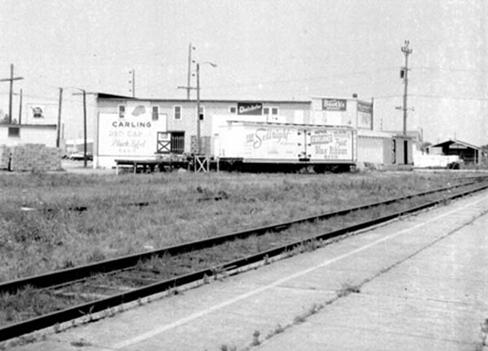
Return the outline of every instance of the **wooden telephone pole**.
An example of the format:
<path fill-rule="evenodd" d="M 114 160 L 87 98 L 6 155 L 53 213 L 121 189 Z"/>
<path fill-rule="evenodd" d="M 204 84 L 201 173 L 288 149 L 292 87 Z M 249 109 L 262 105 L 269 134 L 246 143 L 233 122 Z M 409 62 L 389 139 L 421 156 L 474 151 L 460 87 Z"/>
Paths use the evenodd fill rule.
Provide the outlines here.
<path fill-rule="evenodd" d="M 60 148 L 61 130 L 61 122 L 62 104 L 63 88 L 59 88 L 59 96 L 58 111 L 57 128 L 56 143 L 56 147 Z"/>
<path fill-rule="evenodd" d="M 21 125 L 22 121 L 22 111 L 23 95 L 23 91 L 24 90 L 20 89 L 19 104 L 19 105 L 18 124 Z"/>
<path fill-rule="evenodd" d="M 17 80 L 21 80 L 25 78 L 21 77 L 14 77 L 14 66 L 12 63 L 10 66 L 10 76 L 11 77 L 7 78 L 0 79 L 0 83 L 6 81 L 10 82 L 9 97 L 9 112 L 8 116 L 10 125 L 12 122 L 12 107 L 13 87 L 13 82 Z"/>
<path fill-rule="evenodd" d="M 129 91 L 132 92 L 132 97 L 135 98 L 135 69 L 133 69 L 129 71 L 130 76 L 131 74 L 131 79 L 129 81 L 130 85 L 131 83 L 131 88 L 129 88 Z"/>
<path fill-rule="evenodd" d="M 87 93 L 85 89 L 77 88 L 73 88 L 81 91 L 81 95 L 83 96 L 83 129 L 84 149 L 83 147 L 84 153 L 83 151 L 84 158 L 83 156 L 84 162 L 84 166 L 86 169 L 87 165 L 87 161 L 88 159 L 87 152 L 87 106 L 86 95 L 89 94 L 94 94 L 92 93 Z M 72 95 L 80 95 L 80 93 L 75 93 Z"/>
<path fill-rule="evenodd" d="M 192 68 L 192 63 L 196 63 L 195 62 L 192 58 L 192 51 L 196 49 L 190 42 L 189 45 L 188 51 L 187 70 L 187 85 L 185 86 L 179 86 L 176 88 L 181 89 L 185 89 L 187 92 L 187 100 L 190 100 L 191 96 L 191 90 L 196 90 L 197 88 L 191 86 Z"/>
<path fill-rule="evenodd" d="M 401 73 L 401 77 L 404 79 L 404 83 L 403 106 L 403 133 L 406 137 L 407 133 L 407 114 L 408 108 L 407 104 L 408 88 L 408 70 L 409 72 L 408 63 L 408 57 L 413 51 L 409 46 L 409 41 L 405 39 L 405 44 L 401 49 L 405 56 L 405 65 L 402 69 Z"/>

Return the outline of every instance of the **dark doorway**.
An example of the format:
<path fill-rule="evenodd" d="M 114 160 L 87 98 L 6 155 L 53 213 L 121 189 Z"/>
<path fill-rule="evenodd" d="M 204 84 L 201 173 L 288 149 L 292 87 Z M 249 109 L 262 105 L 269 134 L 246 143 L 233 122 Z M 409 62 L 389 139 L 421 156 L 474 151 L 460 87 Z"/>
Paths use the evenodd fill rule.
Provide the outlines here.
<path fill-rule="evenodd" d="M 392 164 L 396 164 L 396 141 L 394 138 L 392 141 Z"/>
<path fill-rule="evenodd" d="M 185 139 L 184 136 L 184 132 L 176 131 L 177 132 L 173 131 L 171 133 L 171 153 L 180 154 L 184 153 L 184 144 Z"/>
<path fill-rule="evenodd" d="M 408 164 L 408 140 L 404 140 L 404 164 Z"/>

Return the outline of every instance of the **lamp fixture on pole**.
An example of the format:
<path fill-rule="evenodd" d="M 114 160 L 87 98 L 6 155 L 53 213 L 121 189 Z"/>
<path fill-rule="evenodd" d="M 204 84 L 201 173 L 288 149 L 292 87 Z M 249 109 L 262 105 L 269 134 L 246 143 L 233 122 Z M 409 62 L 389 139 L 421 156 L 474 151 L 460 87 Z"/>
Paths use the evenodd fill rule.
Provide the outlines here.
<path fill-rule="evenodd" d="M 208 64 L 215 68 L 217 66 L 216 64 L 212 62 L 207 61 L 202 63 L 198 62 L 194 62 L 196 63 L 196 72 L 197 88 L 196 86 L 197 94 L 197 147 L 197 155 L 201 155 L 201 126 L 200 105 L 200 65 L 207 64 Z"/>

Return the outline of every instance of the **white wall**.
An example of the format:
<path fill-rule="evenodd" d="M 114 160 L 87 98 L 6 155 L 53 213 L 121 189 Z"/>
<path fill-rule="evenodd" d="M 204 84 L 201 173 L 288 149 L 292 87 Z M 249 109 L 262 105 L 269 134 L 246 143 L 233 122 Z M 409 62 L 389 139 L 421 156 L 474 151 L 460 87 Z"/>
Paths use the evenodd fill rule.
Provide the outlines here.
<path fill-rule="evenodd" d="M 384 138 L 358 136 L 358 162 L 368 162 L 378 164 L 384 164 L 385 160 L 383 159 L 384 151 Z"/>
<path fill-rule="evenodd" d="M 42 126 L 38 125 L 34 126 L 24 125 L 17 126 L 19 125 L 0 125 L 0 145 L 14 146 L 22 144 L 43 144 L 49 147 L 56 147 L 56 127 L 51 125 L 46 125 Z M 9 127 L 17 128 L 18 126 L 20 129 L 20 133 L 19 137 L 9 137 L 8 134 Z"/>

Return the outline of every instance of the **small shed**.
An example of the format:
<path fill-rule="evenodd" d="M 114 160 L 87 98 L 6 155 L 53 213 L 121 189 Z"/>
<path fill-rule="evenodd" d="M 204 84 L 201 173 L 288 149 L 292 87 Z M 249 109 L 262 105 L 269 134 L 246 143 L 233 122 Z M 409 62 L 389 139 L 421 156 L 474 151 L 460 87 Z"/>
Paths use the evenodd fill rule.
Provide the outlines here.
<path fill-rule="evenodd" d="M 55 124 L 0 124 L 0 145 L 13 146 L 27 144 L 31 143 L 42 144 L 48 147 L 56 147 L 57 127 Z"/>
<path fill-rule="evenodd" d="M 411 137 L 403 135 L 395 135 L 392 137 L 393 157 L 393 164 L 400 165 L 413 165 L 413 141 Z"/>
<path fill-rule="evenodd" d="M 481 151 L 482 151 L 480 147 L 471 144 L 455 139 L 451 139 L 444 142 L 433 145 L 429 148 L 441 149 L 443 155 L 457 155 L 465 163 L 478 164 L 480 161 Z"/>

